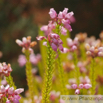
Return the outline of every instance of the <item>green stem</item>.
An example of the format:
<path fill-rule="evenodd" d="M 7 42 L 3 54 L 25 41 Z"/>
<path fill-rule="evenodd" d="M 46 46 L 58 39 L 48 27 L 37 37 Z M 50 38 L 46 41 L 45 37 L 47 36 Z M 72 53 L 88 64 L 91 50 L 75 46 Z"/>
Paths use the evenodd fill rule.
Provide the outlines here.
<path fill-rule="evenodd" d="M 86 59 L 86 55 L 85 52 L 86 52 L 84 47 L 84 43 L 81 43 L 80 47 L 81 55 L 82 59 L 85 60 Z"/>
<path fill-rule="evenodd" d="M 74 52 L 73 55 L 75 68 L 75 73 L 77 81 L 78 86 L 79 85 L 79 81 L 80 73 L 78 66 L 77 67 L 78 60 L 76 52 Z"/>
<path fill-rule="evenodd" d="M 92 83 L 91 94 L 94 95 L 95 94 L 95 90 L 96 86 L 94 85 L 96 85 L 95 80 L 95 67 L 94 69 L 95 65 L 94 67 L 95 61 L 94 57 L 91 62 L 91 72 L 90 70 L 91 76 L 91 85 Z"/>
<path fill-rule="evenodd" d="M 7 83 L 11 86 L 9 87 L 14 87 L 15 90 L 16 88 L 16 87 L 13 81 L 13 79 L 11 75 L 11 74 L 7 77 L 6 78 Z"/>
<path fill-rule="evenodd" d="M 58 69 L 60 81 L 61 87 L 61 93 L 64 94 L 62 95 L 67 94 L 66 88 L 65 85 L 66 87 L 65 83 L 64 72 L 64 70 L 62 66 L 61 57 L 61 53 L 59 49 L 58 52 L 58 61 L 57 59 L 58 63 Z"/>
<path fill-rule="evenodd" d="M 42 103 L 49 103 L 50 102 L 49 99 L 50 92 L 52 83 L 52 77 L 54 65 L 54 56 L 53 51 L 49 43 L 47 45 L 47 70 L 46 68 L 45 79 L 44 77 L 45 81 L 44 79 L 44 85 L 42 93 Z"/>
<path fill-rule="evenodd" d="M 29 50 L 26 50 L 25 54 L 27 62 L 26 63 L 26 70 L 27 82 L 29 90 L 31 101 L 32 99 L 32 103 L 34 103 L 34 96 L 33 83 L 33 78 L 32 71 L 31 73 L 32 68 L 31 64 L 29 60 L 30 55 Z"/>

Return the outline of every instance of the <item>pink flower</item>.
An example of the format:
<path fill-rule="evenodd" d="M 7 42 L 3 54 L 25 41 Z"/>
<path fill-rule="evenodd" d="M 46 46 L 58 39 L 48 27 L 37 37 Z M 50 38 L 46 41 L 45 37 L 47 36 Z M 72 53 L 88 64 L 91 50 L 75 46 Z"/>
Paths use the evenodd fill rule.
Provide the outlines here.
<path fill-rule="evenodd" d="M 2 74 L 6 76 L 9 76 L 12 70 L 11 65 L 9 63 L 8 65 L 4 62 L 5 63 L 0 63 L 0 74 Z"/>
<path fill-rule="evenodd" d="M 25 37 L 22 38 L 22 41 L 18 39 L 16 41 L 17 44 L 27 50 L 28 49 L 35 46 L 36 44 L 36 42 L 35 41 L 31 42 L 31 37 L 29 35 L 27 38 Z"/>
<path fill-rule="evenodd" d="M 55 10 L 53 9 L 55 8 L 51 8 L 49 12 L 50 16 L 52 19 L 56 18 L 57 14 Z"/>
<path fill-rule="evenodd" d="M 72 86 L 72 89 L 77 89 L 77 84 L 72 84 L 71 88 Z"/>
<path fill-rule="evenodd" d="M 84 88 L 87 89 L 91 88 L 93 86 L 90 84 L 84 84 Z"/>
<path fill-rule="evenodd" d="M 78 42 L 78 38 L 74 38 L 74 40 L 70 39 L 72 38 L 67 38 L 67 43 L 70 49 L 69 50 L 69 51 L 73 51 L 72 52 L 76 50 L 77 48 Z"/>
<path fill-rule="evenodd" d="M 61 27 L 61 34 L 66 35 L 67 35 L 67 30 L 63 27 Z"/>
<path fill-rule="evenodd" d="M 79 84 L 79 88 L 82 89 L 83 89 L 84 85 L 83 84 Z"/>
<path fill-rule="evenodd" d="M 24 55 L 19 55 L 18 62 L 20 67 L 24 66 L 26 63 L 26 59 Z"/>
<path fill-rule="evenodd" d="M 76 89 L 75 92 L 75 94 L 80 94 L 80 90 L 78 89 Z"/>

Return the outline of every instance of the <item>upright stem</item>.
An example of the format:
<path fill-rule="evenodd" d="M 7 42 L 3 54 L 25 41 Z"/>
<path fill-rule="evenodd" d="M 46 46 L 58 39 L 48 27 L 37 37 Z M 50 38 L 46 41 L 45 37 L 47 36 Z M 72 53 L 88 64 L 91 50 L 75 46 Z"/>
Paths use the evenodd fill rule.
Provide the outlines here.
<path fill-rule="evenodd" d="M 7 83 L 11 86 L 9 87 L 14 87 L 15 90 L 16 88 L 16 87 L 13 81 L 13 79 L 11 75 L 11 74 L 7 77 L 6 78 Z"/>
<path fill-rule="evenodd" d="M 42 103 L 49 103 L 49 97 L 52 83 L 52 77 L 54 65 L 54 56 L 53 51 L 49 43 L 47 45 L 47 67 L 45 75 L 45 79 L 44 77 L 45 81 L 44 79 L 44 85 L 42 93 Z"/>
<path fill-rule="evenodd" d="M 32 99 L 32 103 L 34 103 L 34 99 L 33 86 L 33 80 L 32 71 L 31 73 L 32 68 L 31 64 L 29 60 L 30 54 L 28 50 L 26 50 L 25 54 L 27 62 L 26 63 L 26 70 L 27 82 L 29 90 L 31 101 Z"/>
<path fill-rule="evenodd" d="M 79 79 L 80 73 L 79 69 L 77 65 L 78 61 L 77 55 L 74 51 L 73 55 L 75 67 L 75 73 L 77 81 L 78 86 L 79 84 Z"/>
<path fill-rule="evenodd" d="M 95 65 L 94 67 L 95 62 L 94 57 L 91 62 L 91 69 L 90 74 L 91 72 L 91 85 L 92 83 L 91 94 L 94 95 L 95 94 L 95 90 L 96 86 L 94 85 L 96 85 L 95 80 L 95 67 L 94 69 Z"/>
<path fill-rule="evenodd" d="M 61 92 L 63 95 L 67 94 L 66 91 L 67 93 L 66 89 L 65 85 L 66 87 L 65 83 L 64 72 L 63 66 L 62 68 L 61 57 L 61 53 L 59 49 L 58 51 L 58 61 L 57 59 L 58 65 L 58 69 L 60 80 L 61 88 Z"/>

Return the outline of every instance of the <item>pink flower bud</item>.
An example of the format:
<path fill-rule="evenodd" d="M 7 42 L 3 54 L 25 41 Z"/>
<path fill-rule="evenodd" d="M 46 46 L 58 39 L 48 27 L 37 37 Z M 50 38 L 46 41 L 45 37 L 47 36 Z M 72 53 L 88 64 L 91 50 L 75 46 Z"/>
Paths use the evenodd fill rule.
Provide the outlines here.
<path fill-rule="evenodd" d="M 79 88 L 82 89 L 83 89 L 84 85 L 83 84 L 79 84 Z"/>
<path fill-rule="evenodd" d="M 77 84 L 72 84 L 71 88 L 72 86 L 72 89 L 77 89 Z"/>
<path fill-rule="evenodd" d="M 16 42 L 19 46 L 22 46 L 23 42 L 22 44 L 22 41 L 17 39 Z"/>
<path fill-rule="evenodd" d="M 75 94 L 80 94 L 80 90 L 78 89 L 76 89 L 75 92 Z"/>
<path fill-rule="evenodd" d="M 22 88 L 18 88 L 20 89 L 17 89 L 13 92 L 17 95 L 23 92 L 25 90 Z"/>
<path fill-rule="evenodd" d="M 43 36 L 40 36 L 35 38 L 38 40 L 40 40 L 47 39 Z"/>
<path fill-rule="evenodd" d="M 67 35 L 67 30 L 63 27 L 61 27 L 61 34 L 66 35 Z"/>
<path fill-rule="evenodd" d="M 53 9 L 55 8 L 51 8 L 49 12 L 50 16 L 52 19 L 56 18 L 57 14 L 55 10 Z"/>
<path fill-rule="evenodd" d="M 4 93 L 6 91 L 4 86 L 2 84 L 0 88 L 1 93 Z"/>
<path fill-rule="evenodd" d="M 93 86 L 90 84 L 84 84 L 84 88 L 87 89 L 91 88 Z"/>

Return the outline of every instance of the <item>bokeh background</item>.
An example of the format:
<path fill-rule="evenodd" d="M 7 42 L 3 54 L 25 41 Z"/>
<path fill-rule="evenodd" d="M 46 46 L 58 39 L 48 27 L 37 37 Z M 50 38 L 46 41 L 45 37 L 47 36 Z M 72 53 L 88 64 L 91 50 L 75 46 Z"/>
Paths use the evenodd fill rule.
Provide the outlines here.
<path fill-rule="evenodd" d="M 2 51 L 3 55 L 0 59 L 0 62 L 4 62 L 11 63 L 13 70 L 12 75 L 17 86 L 27 88 L 25 76 L 25 67 L 21 68 L 21 66 L 20 68 L 17 61 L 18 57 L 21 53 L 21 49 L 15 42 L 16 38 L 20 39 L 25 36 L 29 36 L 28 35 L 32 36 L 32 40 L 36 40 L 36 35 L 37 37 L 38 33 L 39 26 L 43 25 L 48 23 L 48 21 L 50 18 L 48 13 L 50 9 L 50 8 L 54 8 L 57 12 L 62 11 L 64 8 L 65 7 L 69 8 L 69 11 L 73 11 L 75 16 L 76 22 L 72 24 L 73 31 L 71 32 L 71 36 L 74 37 L 75 35 L 76 34 L 80 32 L 87 32 L 88 36 L 94 35 L 95 36 L 98 38 L 99 37 L 99 33 L 103 30 L 103 0 L 0 0 L 0 51 Z M 36 54 L 37 52 L 38 54 L 39 50 L 38 44 L 34 49 Z"/>

